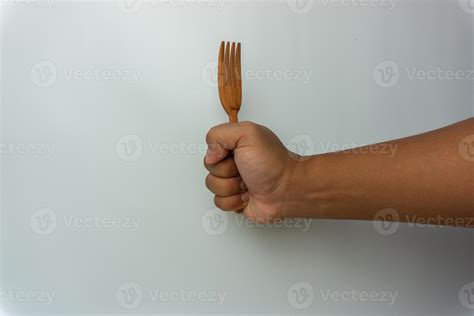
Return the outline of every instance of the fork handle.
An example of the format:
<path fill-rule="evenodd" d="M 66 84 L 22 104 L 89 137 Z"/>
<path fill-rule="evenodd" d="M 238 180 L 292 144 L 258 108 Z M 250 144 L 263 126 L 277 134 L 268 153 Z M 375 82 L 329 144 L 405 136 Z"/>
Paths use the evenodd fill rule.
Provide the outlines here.
<path fill-rule="evenodd" d="M 232 123 L 237 123 L 238 121 L 238 111 L 232 110 L 231 110 L 229 114 L 229 122 Z"/>

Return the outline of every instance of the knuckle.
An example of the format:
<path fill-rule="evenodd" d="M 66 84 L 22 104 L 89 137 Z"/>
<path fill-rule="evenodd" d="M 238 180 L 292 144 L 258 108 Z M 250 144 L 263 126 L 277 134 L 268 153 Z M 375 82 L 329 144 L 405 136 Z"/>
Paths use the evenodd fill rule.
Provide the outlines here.
<path fill-rule="evenodd" d="M 205 180 L 205 184 L 208 189 L 212 191 L 212 176 L 210 173 L 206 176 Z"/>

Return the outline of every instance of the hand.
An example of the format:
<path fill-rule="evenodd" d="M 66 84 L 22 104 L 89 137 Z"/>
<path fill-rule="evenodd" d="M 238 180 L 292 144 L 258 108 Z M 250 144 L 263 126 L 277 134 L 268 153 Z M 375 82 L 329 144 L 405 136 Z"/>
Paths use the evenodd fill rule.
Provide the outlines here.
<path fill-rule="evenodd" d="M 266 127 L 250 122 L 220 124 L 210 129 L 207 135 L 208 150 L 204 162 L 206 169 L 210 172 L 206 178 L 206 187 L 215 194 L 214 202 L 218 208 L 227 211 L 234 211 L 243 210 L 244 215 L 250 219 L 263 223 L 268 223 L 275 219 L 283 217 L 290 193 L 292 174 L 297 165 L 299 156 L 287 150 L 275 134 Z"/>

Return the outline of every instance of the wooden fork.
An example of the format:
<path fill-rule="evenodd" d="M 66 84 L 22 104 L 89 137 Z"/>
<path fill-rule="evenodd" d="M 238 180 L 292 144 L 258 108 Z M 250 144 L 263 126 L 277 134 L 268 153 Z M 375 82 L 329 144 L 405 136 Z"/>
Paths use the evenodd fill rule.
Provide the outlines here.
<path fill-rule="evenodd" d="M 241 44 L 237 42 L 237 47 L 234 41 L 231 46 L 229 41 L 226 43 L 222 41 L 219 49 L 218 68 L 218 88 L 220 101 L 229 118 L 229 122 L 234 123 L 238 122 L 238 113 L 240 109 L 242 100 L 241 60 Z"/>

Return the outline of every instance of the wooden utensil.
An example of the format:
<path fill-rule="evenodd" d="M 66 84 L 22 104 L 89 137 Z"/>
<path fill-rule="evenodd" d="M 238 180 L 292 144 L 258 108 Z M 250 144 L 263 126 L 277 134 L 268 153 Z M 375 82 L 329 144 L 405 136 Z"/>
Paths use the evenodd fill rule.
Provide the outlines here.
<path fill-rule="evenodd" d="M 222 41 L 219 49 L 218 66 L 218 88 L 220 101 L 229 118 L 229 122 L 234 123 L 238 122 L 238 113 L 240 109 L 242 100 L 241 60 L 241 44 L 233 42 L 231 46 L 229 41 L 226 43 Z"/>

